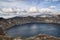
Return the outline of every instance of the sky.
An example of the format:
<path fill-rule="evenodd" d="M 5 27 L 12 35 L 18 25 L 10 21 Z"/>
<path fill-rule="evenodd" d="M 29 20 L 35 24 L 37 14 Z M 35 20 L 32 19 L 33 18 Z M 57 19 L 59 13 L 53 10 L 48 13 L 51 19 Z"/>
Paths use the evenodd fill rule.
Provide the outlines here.
<path fill-rule="evenodd" d="M 45 8 L 51 6 L 56 6 L 57 10 L 58 9 L 60 8 L 60 0 L 0 0 L 0 7 L 13 7 L 13 8 L 17 7 L 21 8 L 25 8 L 34 7 L 32 6 L 39 8 Z"/>
<path fill-rule="evenodd" d="M 43 13 L 46 12 L 47 14 L 47 10 L 49 13 L 51 10 L 52 15 L 54 11 L 54 14 L 57 10 L 59 12 L 55 14 L 60 14 L 60 0 L 0 0 L 0 8 L 18 8 L 25 9 L 30 9 L 31 13 L 34 9 L 35 12 L 37 7 L 38 10 L 39 8 L 39 11 Z M 13 16 L 9 15 L 11 16 L 6 15 L 8 16 L 3 15 L 3 16 L 0 14 L 0 17 L 6 17 L 7 18 L 16 16 L 14 15 L 15 16 L 11 15 Z M 31 14 L 24 13 L 23 15 L 34 15 L 36 13 L 33 14 L 29 13 Z M 9 10 L 8 12 L 12 10 L 12 9 L 10 10 L 11 9 L 7 9 Z M 22 15 L 21 12 L 20 15 Z M 4 11 L 3 9 L 2 12 Z M 31 10 L 32 8 L 33 10 Z M 37 15 L 39 15 L 38 13 Z M 0 9 L 0 10 L 1 10 L 2 9 Z M 28 10 L 28 11 L 29 11 L 30 10 Z M 11 14 L 11 13 L 10 12 L 10 14 Z M 18 13 L 18 15 L 19 15 L 19 14 Z"/>

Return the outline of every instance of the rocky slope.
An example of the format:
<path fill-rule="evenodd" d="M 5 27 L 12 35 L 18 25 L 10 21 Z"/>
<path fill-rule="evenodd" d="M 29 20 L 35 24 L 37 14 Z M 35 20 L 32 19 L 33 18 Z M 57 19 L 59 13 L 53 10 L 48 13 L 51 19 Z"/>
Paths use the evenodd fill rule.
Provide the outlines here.
<path fill-rule="evenodd" d="M 17 25 L 29 23 L 35 23 L 33 22 L 40 23 L 56 23 L 60 24 L 60 15 L 56 16 L 50 17 L 29 17 L 31 16 L 27 17 L 16 17 L 8 19 L 6 19 L 0 18 L 0 27 L 1 27 L 5 30 L 6 30 L 11 27 L 15 25 Z"/>
<path fill-rule="evenodd" d="M 39 34 L 39 35 L 27 38 L 15 37 L 17 38 L 11 38 L 7 36 L 1 36 L 0 34 L 0 40 L 60 40 L 60 38 L 55 37 L 44 34 Z"/>

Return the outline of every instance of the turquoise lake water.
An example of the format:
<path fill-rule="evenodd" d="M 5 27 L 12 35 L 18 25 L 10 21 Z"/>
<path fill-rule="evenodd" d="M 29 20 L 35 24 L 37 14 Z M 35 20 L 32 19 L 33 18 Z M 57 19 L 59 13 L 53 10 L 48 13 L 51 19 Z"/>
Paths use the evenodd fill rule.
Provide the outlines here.
<path fill-rule="evenodd" d="M 22 37 L 29 37 L 34 36 L 40 34 L 46 34 L 57 37 L 60 37 L 60 24 L 54 24 L 42 23 L 28 23 L 30 24 L 17 25 L 13 26 L 12 28 L 8 29 L 6 33 L 7 33 L 8 36 L 13 37 L 21 36 Z"/>

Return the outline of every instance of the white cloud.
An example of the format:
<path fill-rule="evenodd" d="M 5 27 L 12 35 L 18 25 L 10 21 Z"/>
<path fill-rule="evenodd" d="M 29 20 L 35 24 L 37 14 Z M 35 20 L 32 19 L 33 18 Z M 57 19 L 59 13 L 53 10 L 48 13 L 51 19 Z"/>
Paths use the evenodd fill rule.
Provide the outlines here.
<path fill-rule="evenodd" d="M 13 9 L 11 8 L 2 8 L 2 11 L 5 12 L 13 12 Z"/>
<path fill-rule="evenodd" d="M 30 9 L 29 7 L 29 12 L 37 12 L 37 8 L 35 7 L 31 7 Z"/>
<path fill-rule="evenodd" d="M 40 11 L 39 12 L 43 13 L 52 12 L 52 9 L 46 8 L 42 8 L 38 10 Z"/>
<path fill-rule="evenodd" d="M 57 6 L 51 6 L 47 8 L 40 8 L 39 11 L 40 12 L 44 13 L 45 11 L 45 13 L 50 12 L 54 12 L 56 7 Z"/>
<path fill-rule="evenodd" d="M 57 8 L 55 7 L 57 6 L 51 6 L 48 8 L 53 9 Z"/>
<path fill-rule="evenodd" d="M 3 8 L 1 9 L 3 13 L 4 12 L 8 13 L 11 12 L 9 13 L 13 12 L 11 13 L 15 12 L 18 13 L 16 12 L 21 12 L 25 11 L 30 12 L 35 12 L 33 13 L 37 12 L 35 13 L 39 12 L 44 13 L 45 11 L 45 13 L 49 12 L 53 12 L 55 10 L 55 6 L 51 6 L 48 8 L 39 8 L 39 9 L 35 7 L 31 7 L 27 9 L 15 8 Z"/>
<path fill-rule="evenodd" d="M 23 9 L 19 9 L 19 8 L 6 8 L 4 9 L 4 8 L 0 8 L 4 10 L 4 12 L 8 12 L 8 13 L 6 13 L 5 15 L 1 16 L 0 17 L 3 17 L 3 18 L 11 18 L 11 17 L 15 17 L 15 16 L 36 16 L 36 15 L 45 14 L 46 13 L 46 14 L 56 14 L 56 9 L 55 9 L 56 8 L 55 6 L 51 6 L 47 8 L 40 8 L 39 9 L 35 7 L 31 7 L 29 9 L 26 10 L 24 9 L 24 10 Z M 16 13 L 18 12 L 23 12 L 23 13 L 18 13 L 18 14 L 15 14 L 15 13 L 13 14 L 12 13 L 9 13 L 9 12 L 13 12 L 16 11 Z M 60 11 L 57 11 L 57 14 L 60 14 Z M 27 11 L 27 12 L 24 12 L 24 11 Z M 40 13 L 38 13 L 39 11 Z M 9 14 L 8 16 L 7 14 Z M 6 14 L 7 16 L 5 16 Z M 35 13 L 35 12 L 37 12 Z M 4 14 L 4 13 L 3 13 Z M 1 15 L 1 14 L 0 15 Z M 15 14 L 15 15 L 14 14 Z M 11 16 L 12 15 L 12 16 Z"/>
<path fill-rule="evenodd" d="M 1 16 L 5 19 L 7 19 L 15 17 L 15 15 L 11 16 L 12 15 L 8 16 Z"/>

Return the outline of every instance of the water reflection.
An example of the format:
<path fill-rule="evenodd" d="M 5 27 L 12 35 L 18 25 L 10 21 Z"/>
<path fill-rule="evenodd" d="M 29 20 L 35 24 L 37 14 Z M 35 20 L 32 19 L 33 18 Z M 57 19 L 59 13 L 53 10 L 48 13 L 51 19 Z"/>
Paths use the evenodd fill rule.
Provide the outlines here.
<path fill-rule="evenodd" d="M 33 36 L 39 34 L 46 34 L 58 37 L 60 37 L 60 25 L 58 24 L 52 24 L 40 23 L 33 23 L 29 24 L 19 25 L 13 27 L 8 30 L 7 31 L 7 35 L 11 37 L 15 37 L 19 36 L 24 37 L 28 37 Z"/>

